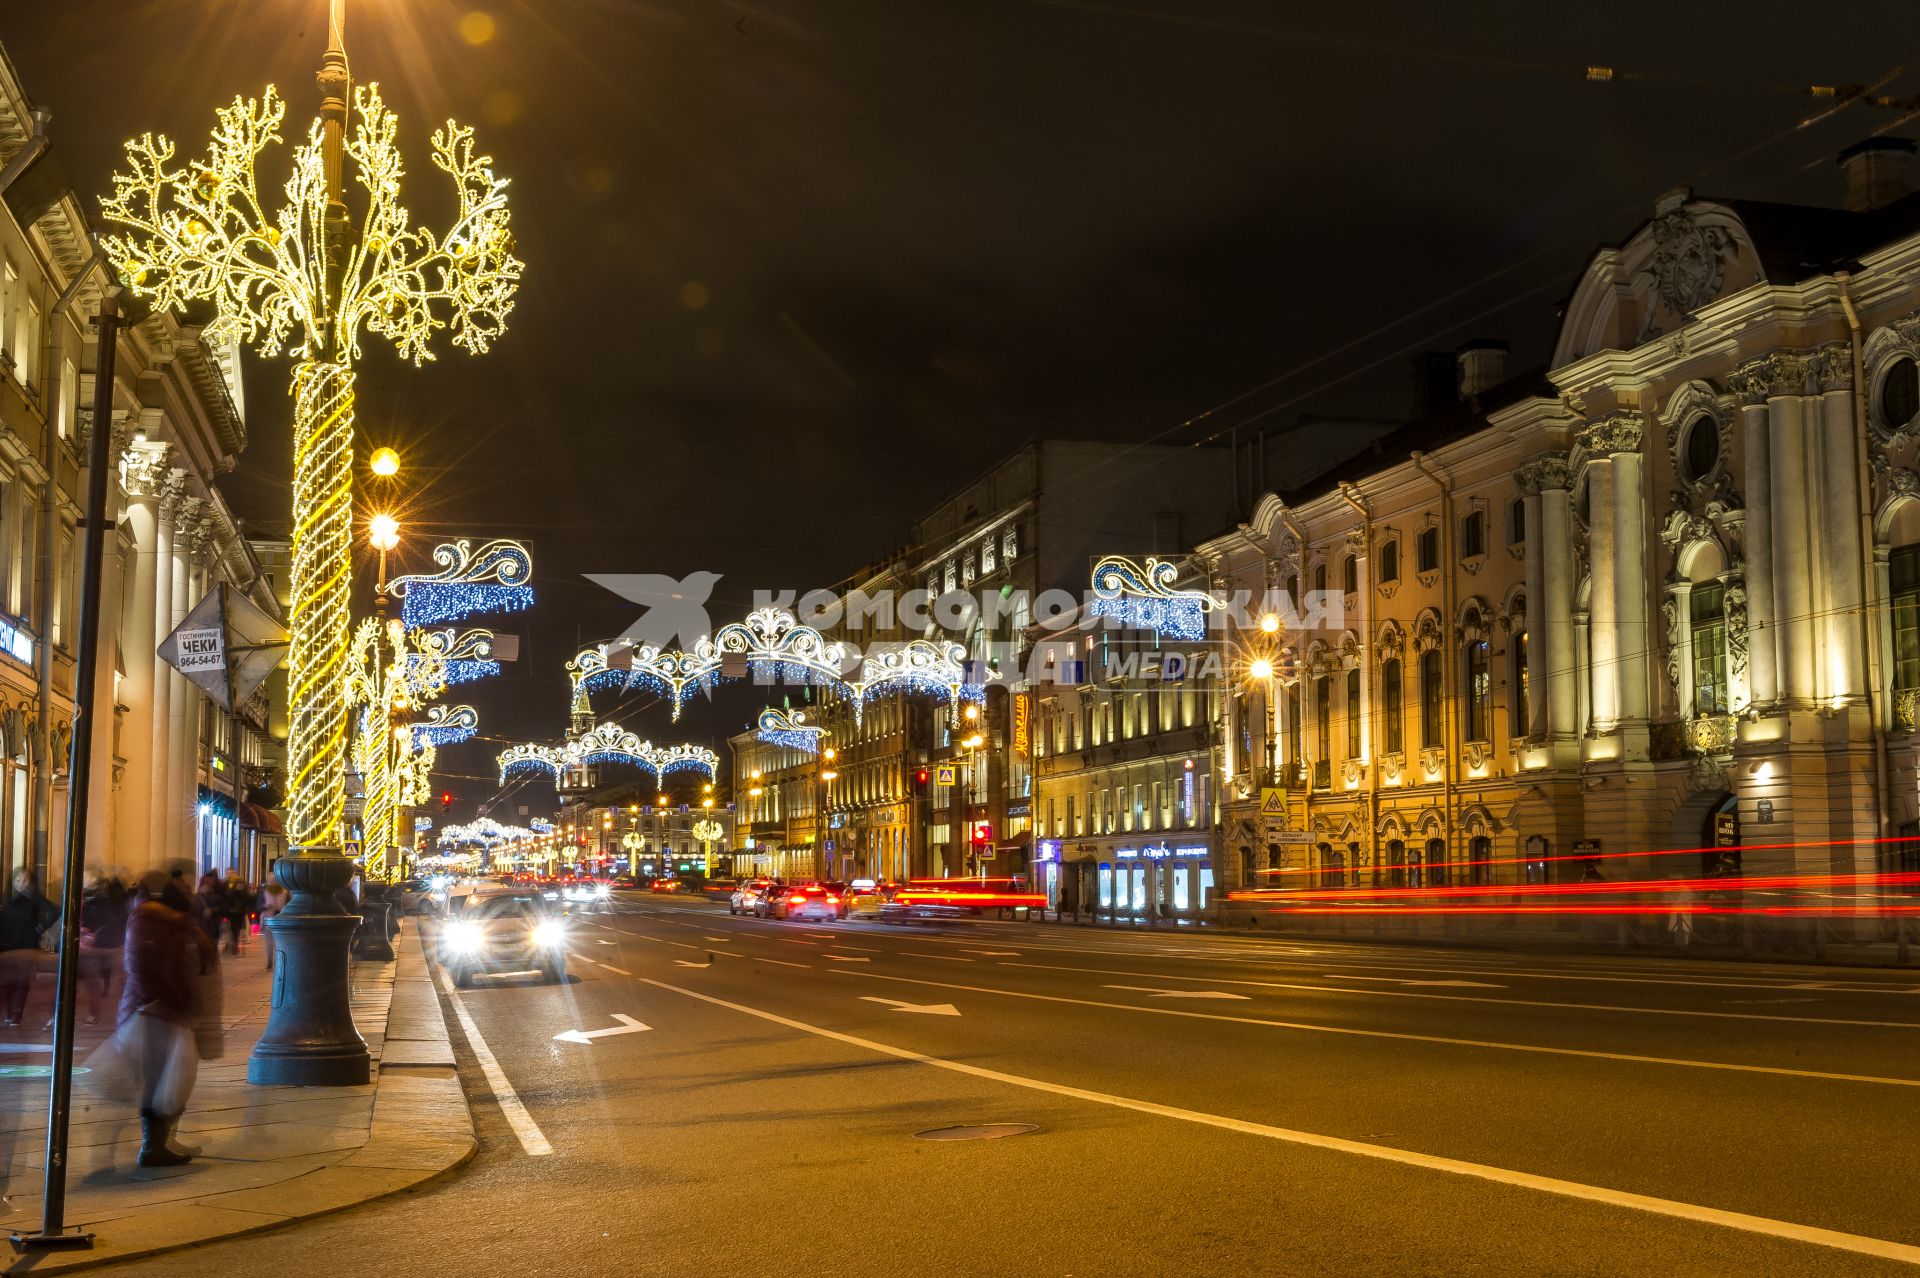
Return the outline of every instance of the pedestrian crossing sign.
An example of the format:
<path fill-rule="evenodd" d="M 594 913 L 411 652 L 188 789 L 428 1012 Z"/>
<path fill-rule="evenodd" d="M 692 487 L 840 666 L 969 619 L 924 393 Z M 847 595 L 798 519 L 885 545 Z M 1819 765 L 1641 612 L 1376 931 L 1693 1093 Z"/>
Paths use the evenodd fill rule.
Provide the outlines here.
<path fill-rule="evenodd" d="M 1263 787 L 1261 791 L 1261 807 L 1260 812 L 1263 817 L 1285 817 L 1287 813 L 1286 791 L 1285 787 Z"/>
<path fill-rule="evenodd" d="M 952 765 L 937 765 L 934 770 L 934 780 L 936 785 L 951 786 L 956 785 L 956 768 Z"/>

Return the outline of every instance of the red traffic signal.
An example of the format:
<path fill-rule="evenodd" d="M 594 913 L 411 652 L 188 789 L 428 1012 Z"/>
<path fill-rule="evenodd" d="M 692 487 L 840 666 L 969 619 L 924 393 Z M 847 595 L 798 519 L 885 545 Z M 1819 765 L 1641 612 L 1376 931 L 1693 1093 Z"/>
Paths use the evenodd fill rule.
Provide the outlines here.
<path fill-rule="evenodd" d="M 923 767 L 918 769 L 915 775 L 915 784 L 921 786 L 925 786 L 930 781 L 930 772 L 928 768 Z"/>
<path fill-rule="evenodd" d="M 440 797 L 443 812 L 449 811 L 454 800 L 455 796 L 452 791 L 443 791 Z"/>

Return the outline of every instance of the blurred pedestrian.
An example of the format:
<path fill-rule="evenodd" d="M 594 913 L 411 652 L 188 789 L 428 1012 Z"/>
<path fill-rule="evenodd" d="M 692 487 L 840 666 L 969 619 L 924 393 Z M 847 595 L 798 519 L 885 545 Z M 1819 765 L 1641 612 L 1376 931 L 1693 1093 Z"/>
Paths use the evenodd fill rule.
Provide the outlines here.
<path fill-rule="evenodd" d="M 227 953 L 237 956 L 241 951 L 253 902 L 254 892 L 235 872 L 229 876 L 223 887 L 222 915 L 227 925 L 228 936 Z"/>
<path fill-rule="evenodd" d="M 286 905 L 291 896 L 275 877 L 269 876 L 259 893 L 259 911 L 267 968 L 272 970 L 276 948 L 275 939 L 270 923 Z"/>
<path fill-rule="evenodd" d="M 129 891 L 117 876 L 104 873 L 96 867 L 89 871 L 89 881 L 82 900 L 79 975 L 81 985 L 88 997 L 87 1025 L 98 1024 L 102 1000 L 111 1000 L 114 976 L 122 967 L 128 914 L 132 906 Z"/>
<path fill-rule="evenodd" d="M 0 1020 L 7 1027 L 19 1026 L 24 1015 L 33 980 L 40 966 L 42 938 L 54 922 L 58 912 L 40 891 L 35 875 L 26 868 L 15 872 L 10 895 L 0 913 L 0 986 L 4 986 L 4 1018 Z"/>
<path fill-rule="evenodd" d="M 201 1050 L 195 1033 L 203 1014 L 205 975 L 217 971 L 217 948 L 193 916 L 192 902 L 163 872 L 154 870 L 142 877 L 139 899 L 130 916 L 125 939 L 125 982 L 114 1046 L 123 1059 L 137 1066 L 140 1080 L 139 1100 L 142 1140 L 137 1162 L 143 1167 L 174 1166 L 189 1162 L 191 1155 L 173 1149 L 168 1142 L 194 1086 Z"/>
<path fill-rule="evenodd" d="M 196 899 L 193 914 L 207 932 L 210 939 L 217 945 L 219 940 L 220 924 L 225 911 L 225 889 L 217 873 L 209 871 L 201 876 L 195 894 Z"/>

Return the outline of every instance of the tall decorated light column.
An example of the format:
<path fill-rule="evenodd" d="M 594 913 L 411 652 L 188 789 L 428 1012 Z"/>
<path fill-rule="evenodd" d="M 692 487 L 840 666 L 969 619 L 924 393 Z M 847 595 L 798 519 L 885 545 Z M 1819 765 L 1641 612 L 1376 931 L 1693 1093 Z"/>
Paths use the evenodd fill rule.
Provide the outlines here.
<path fill-rule="evenodd" d="M 179 163 L 173 141 L 148 133 L 126 145 L 128 170 L 116 175 L 102 212 L 121 229 L 102 243 L 134 290 L 168 309 L 211 303 L 210 340 L 237 340 L 266 355 L 293 353 L 294 445 L 289 675 L 288 837 L 294 851 L 275 865 L 293 900 L 275 923 L 278 954 L 271 1019 L 249 1062 L 249 1079 L 255 1083 L 328 1085 L 366 1081 L 370 1066 L 347 1002 L 347 944 L 355 921 L 334 898 L 353 873 L 342 852 L 348 719 L 344 669 L 350 655 L 349 618 L 354 369 L 362 330 L 381 335 L 415 364 L 433 357 L 432 337 L 445 328 L 452 344 L 480 354 L 501 334 L 522 270 L 511 240 L 504 182 L 474 148 L 471 130 L 449 121 L 432 135 L 433 162 L 455 183 L 458 214 L 444 234 L 411 226 L 401 201 L 397 120 L 373 85 L 352 88 L 342 38 L 344 0 L 331 0 L 329 40 L 319 76 L 321 114 L 294 150 L 283 201 L 270 211 L 255 168 L 262 153 L 281 138 L 286 105 L 273 88 L 220 109 L 210 145 L 199 162 Z M 348 203 L 348 175 L 360 210 L 357 223 Z"/>

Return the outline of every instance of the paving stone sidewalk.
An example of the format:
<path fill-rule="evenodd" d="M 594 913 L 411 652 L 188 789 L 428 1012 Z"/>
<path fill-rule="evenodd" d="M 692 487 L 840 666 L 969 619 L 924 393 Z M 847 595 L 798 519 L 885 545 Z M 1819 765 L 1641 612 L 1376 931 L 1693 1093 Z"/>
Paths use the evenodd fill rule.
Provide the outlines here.
<path fill-rule="evenodd" d="M 363 1087 L 255 1087 L 245 1081 L 247 1057 L 267 1021 L 271 984 L 258 948 L 236 958 L 224 956 L 226 1051 L 220 1060 L 202 1062 L 198 1083 L 174 1141 L 200 1150 L 193 1162 L 180 1168 L 137 1169 L 137 1117 L 86 1095 L 84 1074 L 76 1078 L 66 1219 L 97 1234 L 91 1250 L 12 1255 L 0 1247 L 0 1274 L 65 1272 L 264 1229 L 363 1203 L 420 1184 L 464 1163 L 476 1149 L 474 1128 L 418 935 L 410 923 L 396 944 L 397 962 L 353 964 L 353 1015 L 375 1061 L 375 1080 Z M 31 1230 L 40 1224 L 47 1080 L 0 1076 L 0 1166 L 5 1172 L 2 1226 Z M 0 1067 L 48 1064 L 50 1033 L 43 1031 L 0 1046 Z M 75 1055 L 82 1061 L 108 1028 L 84 1030 Z"/>

